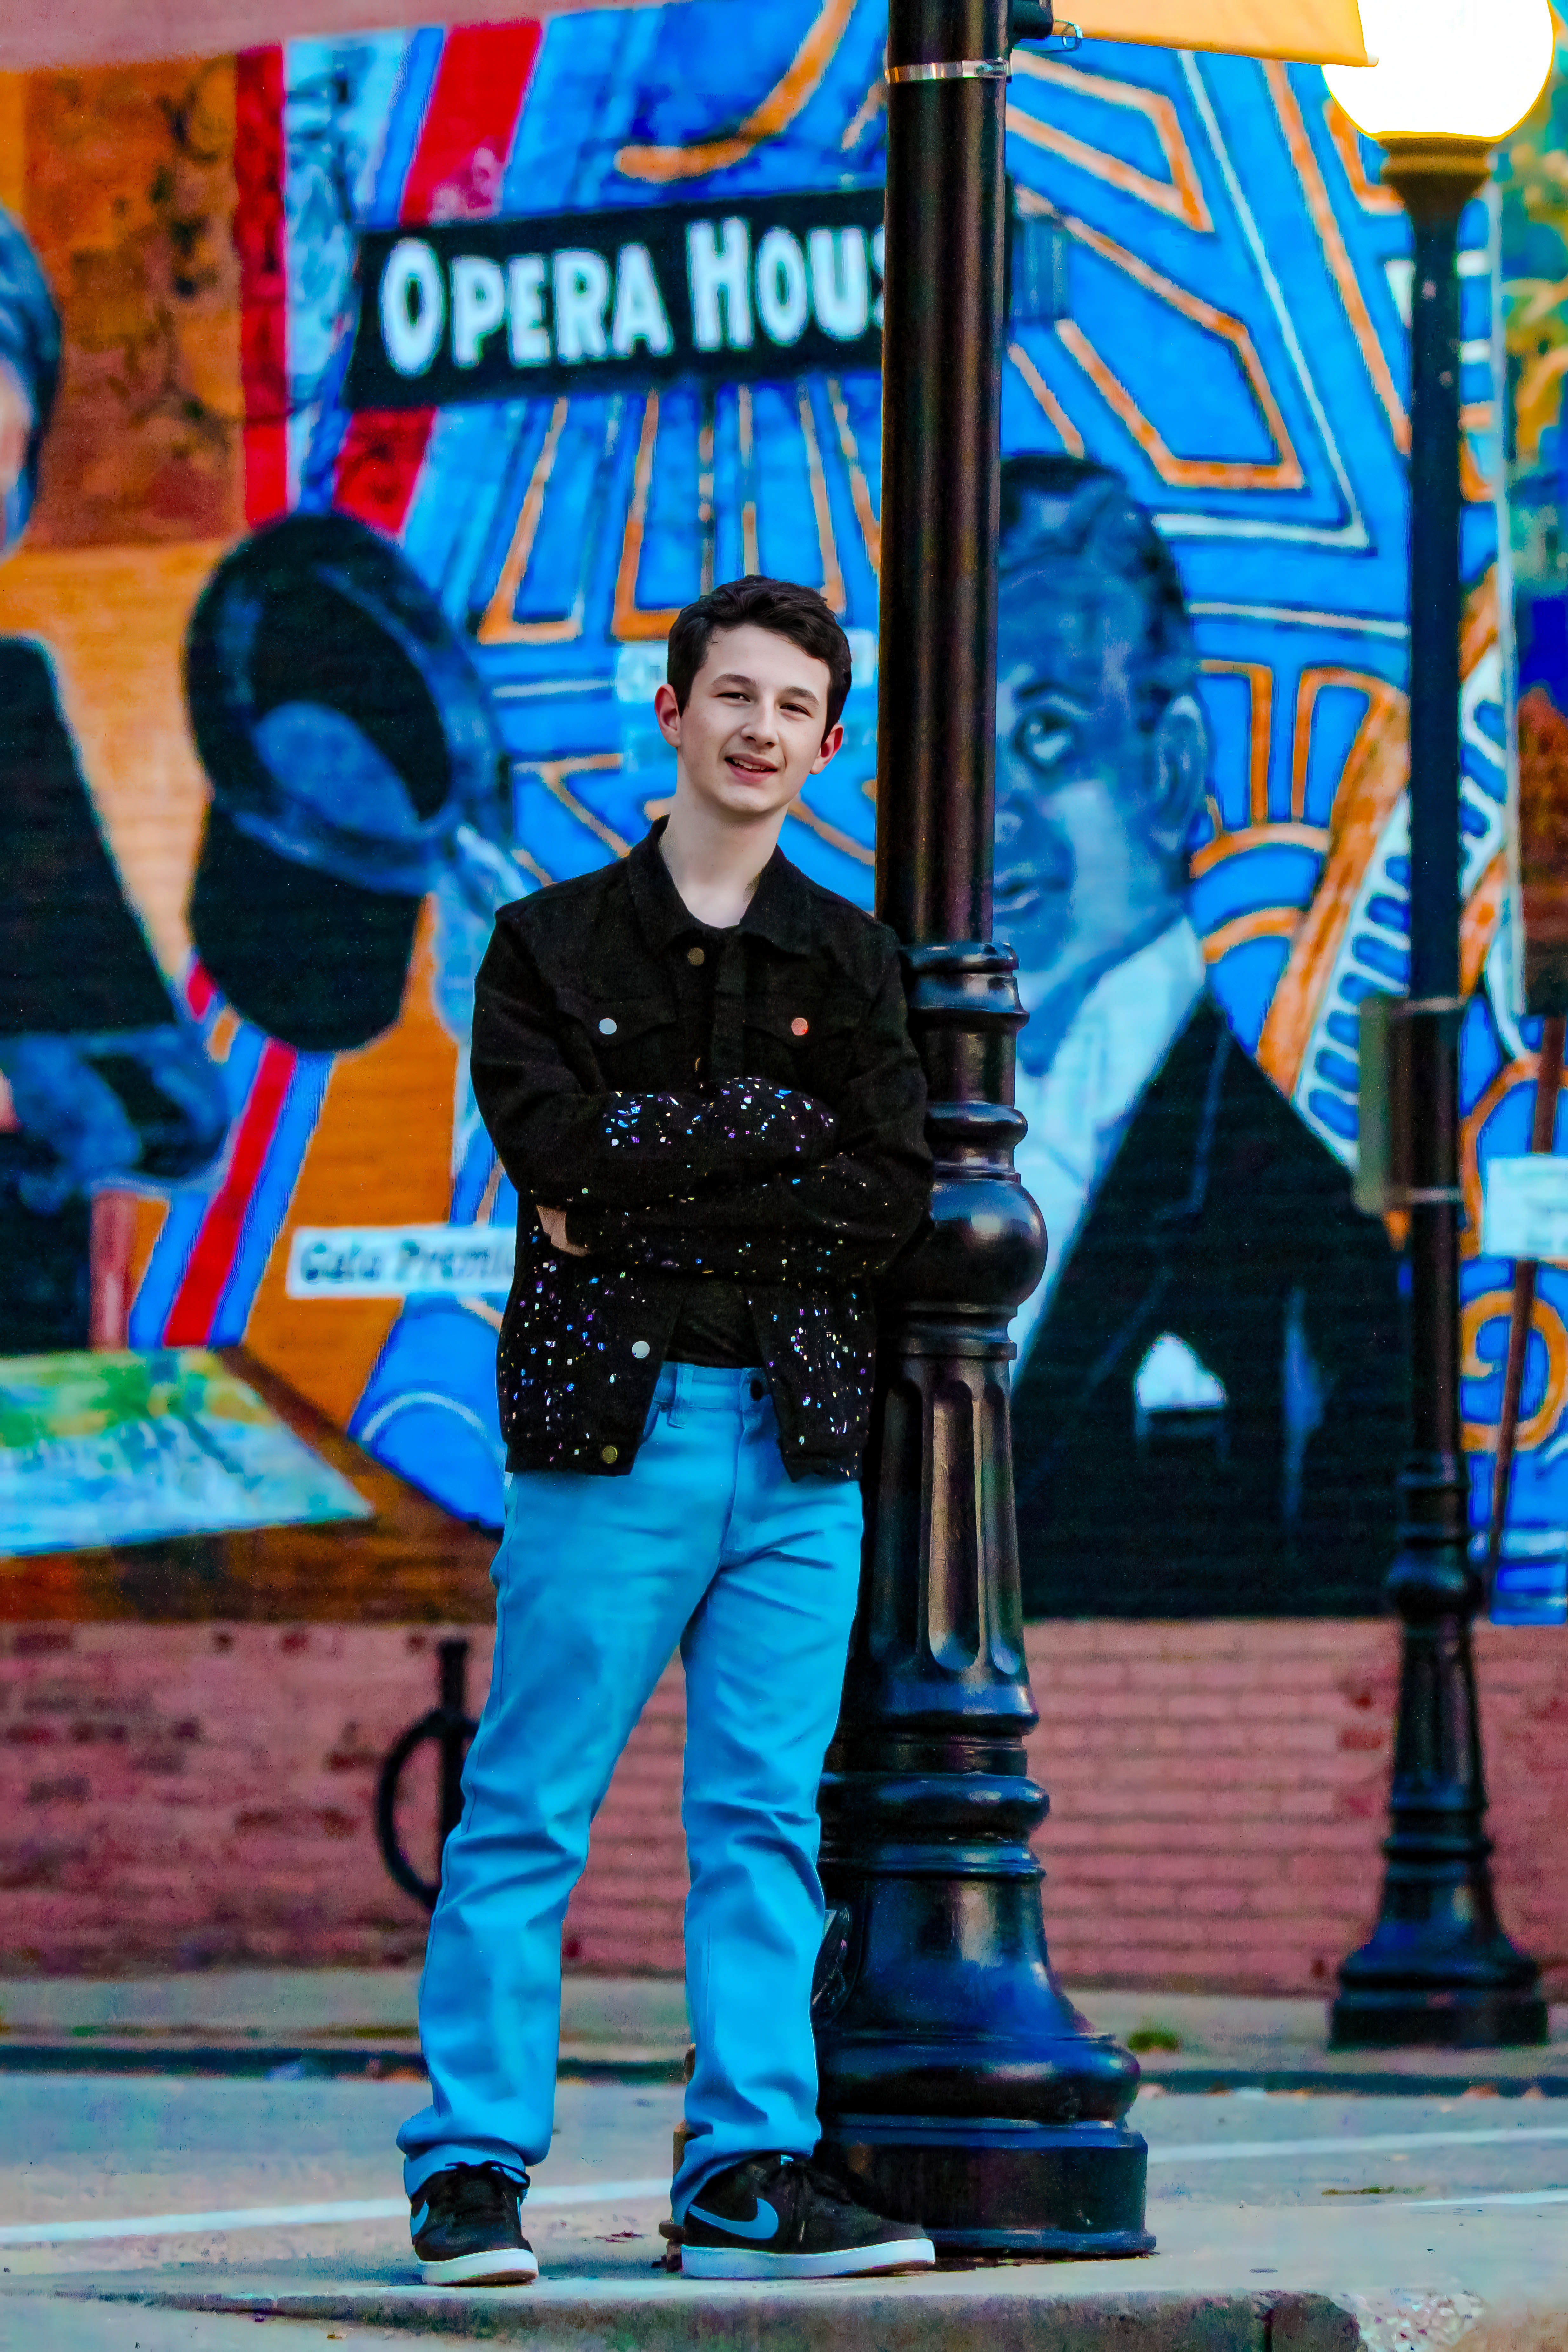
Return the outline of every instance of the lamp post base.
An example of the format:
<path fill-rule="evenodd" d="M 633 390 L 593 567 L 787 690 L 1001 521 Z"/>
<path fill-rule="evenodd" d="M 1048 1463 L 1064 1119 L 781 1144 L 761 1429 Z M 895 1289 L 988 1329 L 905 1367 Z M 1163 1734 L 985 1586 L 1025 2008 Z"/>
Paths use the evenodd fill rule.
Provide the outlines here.
<path fill-rule="evenodd" d="M 893 2221 L 922 2221 L 940 2254 L 1103 2258 L 1150 2253 L 1156 2241 L 1144 2227 L 1147 2148 L 1142 2136 L 1117 2124 L 1043 2125 L 1007 2119 L 840 2116 L 829 2124 L 818 2156 L 869 2209 Z"/>
<path fill-rule="evenodd" d="M 1409 1852 L 1416 1839 L 1396 1828 L 1389 1846 L 1405 1848 L 1391 1868 L 1385 1890 L 1385 1915 L 1370 1940 L 1341 1964 L 1339 1991 L 1329 2011 L 1331 2048 L 1407 2047 L 1486 2049 L 1542 2045 L 1549 2040 L 1549 2017 L 1536 1963 L 1514 1945 L 1495 1920 L 1487 1861 L 1490 1844 L 1480 1833 L 1477 1809 L 1468 1853 L 1441 1858 Z"/>
<path fill-rule="evenodd" d="M 1444 1981 L 1406 1968 L 1404 1982 L 1344 1982 L 1330 2011 L 1330 2047 L 1333 2049 L 1416 2047 L 1478 2050 L 1541 2045 L 1549 2042 L 1549 2015 L 1532 1963 L 1509 1948 L 1515 1969 L 1493 1968 L 1494 1982 L 1458 1982 L 1459 1968 Z M 1345 1979 L 1354 1971 L 1358 1955 L 1345 1964 Z M 1516 1976 L 1512 1984 L 1494 1980 L 1509 1972 Z"/>
<path fill-rule="evenodd" d="M 1331 2049 L 1415 2047 L 1479 2050 L 1542 2045 L 1550 2040 L 1547 2005 L 1539 1995 L 1494 1991 L 1481 1992 L 1435 1990 L 1343 1994 L 1331 2008 Z"/>

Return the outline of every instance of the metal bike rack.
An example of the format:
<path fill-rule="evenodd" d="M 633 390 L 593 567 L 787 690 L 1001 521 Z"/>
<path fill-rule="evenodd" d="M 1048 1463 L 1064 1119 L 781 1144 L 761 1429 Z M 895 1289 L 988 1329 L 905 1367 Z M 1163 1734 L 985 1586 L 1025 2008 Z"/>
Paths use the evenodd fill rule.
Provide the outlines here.
<path fill-rule="evenodd" d="M 461 1817 L 463 1800 L 461 1778 L 465 1756 L 478 1726 L 466 1711 L 466 1673 L 469 1641 L 452 1637 L 437 1643 L 439 1704 L 405 1730 L 387 1754 L 377 1784 L 375 1822 L 377 1842 L 383 1861 L 394 1882 L 433 1913 L 440 1890 L 439 1875 L 433 1883 L 421 1876 L 400 1844 L 395 1828 L 398 1785 L 412 1757 L 426 1742 L 437 1742 L 441 1752 L 438 1827 L 442 1848 Z"/>

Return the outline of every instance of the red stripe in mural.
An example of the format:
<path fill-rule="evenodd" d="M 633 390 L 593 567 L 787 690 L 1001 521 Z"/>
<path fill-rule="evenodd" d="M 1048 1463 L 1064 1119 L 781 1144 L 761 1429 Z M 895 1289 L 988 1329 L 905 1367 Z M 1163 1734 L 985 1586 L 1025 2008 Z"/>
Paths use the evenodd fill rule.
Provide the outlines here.
<path fill-rule="evenodd" d="M 216 992 L 214 985 L 199 958 L 193 956 L 185 979 L 185 995 L 188 1007 L 198 1021 L 204 1018 Z"/>
<path fill-rule="evenodd" d="M 522 23 L 455 30 L 448 36 L 431 103 L 405 184 L 402 210 L 404 224 L 493 215 L 519 113 L 543 37 L 539 23 Z"/>
<path fill-rule="evenodd" d="M 297 1056 L 293 1049 L 270 1039 L 264 1048 L 244 1112 L 233 1135 L 230 1166 L 224 1183 L 209 1208 L 167 1319 L 163 1337 L 165 1345 L 199 1345 L 204 1342 L 231 1268 L 242 1224 L 295 1071 Z"/>
<path fill-rule="evenodd" d="M 287 289 L 282 187 L 283 57 L 280 49 L 249 51 L 238 60 L 236 158 L 242 293 L 242 375 L 246 396 L 246 511 L 253 524 L 287 509 Z M 523 24 L 449 33 L 404 192 L 401 218 L 413 225 L 432 217 L 483 216 L 492 211 L 543 33 L 538 24 Z M 230 1273 L 246 1212 L 297 1066 L 293 1050 L 269 1040 L 234 1133 L 229 1170 L 202 1223 L 165 1325 L 166 1344 L 199 1344 L 205 1339 Z M 362 413 L 350 422 L 338 465 L 334 504 L 395 536 L 404 522 L 434 420 L 433 412 Z M 188 1001 L 199 1016 L 212 1001 L 212 983 L 197 963 L 187 980 Z"/>
<path fill-rule="evenodd" d="M 283 186 L 283 137 L 284 71 L 282 48 L 272 47 L 242 53 L 236 59 L 235 161 L 236 189 L 235 236 L 240 265 L 241 343 L 246 520 L 254 526 L 285 510 L 287 504 L 287 395 L 286 249 Z"/>
<path fill-rule="evenodd" d="M 404 224 L 491 215 L 498 202 L 504 169 L 543 37 L 540 24 L 527 22 L 449 32 L 422 130 L 405 183 L 400 215 Z M 402 529 L 434 423 L 433 410 L 362 411 L 351 420 L 337 465 L 334 505 L 394 536 Z"/>
<path fill-rule="evenodd" d="M 351 419 L 338 457 L 333 499 L 334 508 L 368 522 L 389 536 L 396 537 L 402 528 L 433 426 L 434 411 L 423 409 L 405 411 L 361 411 Z"/>

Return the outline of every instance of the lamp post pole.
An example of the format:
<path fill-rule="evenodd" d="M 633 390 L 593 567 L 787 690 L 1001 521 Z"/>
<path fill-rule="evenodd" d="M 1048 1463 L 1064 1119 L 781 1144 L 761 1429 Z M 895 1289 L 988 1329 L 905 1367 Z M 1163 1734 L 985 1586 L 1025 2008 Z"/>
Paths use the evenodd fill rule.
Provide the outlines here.
<path fill-rule="evenodd" d="M 1547 2018 L 1535 1965 L 1500 1930 L 1493 1898 L 1471 1637 L 1481 1583 L 1469 1558 L 1469 1493 L 1461 1440 L 1459 1252 L 1461 1210 L 1458 1071 L 1460 871 L 1460 318 L 1456 243 L 1462 209 L 1490 175 L 1491 150 L 1479 140 L 1390 139 L 1383 175 L 1407 208 L 1414 228 L 1410 492 L 1410 982 L 1406 1006 L 1412 1134 L 1408 1243 L 1409 1450 L 1399 1479 L 1399 1538 L 1386 1590 L 1401 1618 L 1401 1662 L 1384 1885 L 1373 1937 L 1343 1962 L 1330 2022 L 1333 2045 L 1498 2046 L 1546 2041 Z"/>
<path fill-rule="evenodd" d="M 990 943 L 1000 385 L 1008 224 L 1003 159 L 1005 80 L 1012 25 L 1008 0 L 891 0 L 889 26 L 877 908 L 904 941 L 912 1028 L 926 1066 L 936 1167 L 930 1234 L 888 1305 L 865 1486 L 868 1526 L 862 1601 L 838 1737 L 823 1785 L 823 1882 L 831 1907 L 816 2003 L 824 2155 L 880 2213 L 925 2222 L 940 2251 L 1122 2254 L 1152 2247 L 1144 2227 L 1145 2143 L 1124 2122 L 1137 2084 L 1136 2062 L 1079 2018 L 1055 1982 L 1046 1950 L 1037 1867 L 1027 1843 L 1048 1801 L 1027 1773 L 1023 1739 L 1037 1719 L 1025 1667 L 1009 1425 L 1009 1319 L 1044 1266 L 1042 1223 L 1010 1164 L 1024 1122 L 1012 1106 L 1014 1036 L 1022 1021 L 1011 952 Z"/>

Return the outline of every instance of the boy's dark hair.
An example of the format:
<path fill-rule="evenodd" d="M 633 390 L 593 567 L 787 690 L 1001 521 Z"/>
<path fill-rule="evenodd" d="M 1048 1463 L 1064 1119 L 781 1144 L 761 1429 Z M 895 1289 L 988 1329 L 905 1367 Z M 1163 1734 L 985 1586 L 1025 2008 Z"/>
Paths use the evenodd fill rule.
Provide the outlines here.
<path fill-rule="evenodd" d="M 679 613 L 668 639 L 667 678 L 675 694 L 678 709 L 685 711 L 695 676 L 702 667 L 715 635 L 746 625 L 758 626 L 782 636 L 829 668 L 830 682 L 823 731 L 825 737 L 838 721 L 852 684 L 852 655 L 845 634 L 821 593 L 799 583 L 752 574 L 715 587 Z"/>

